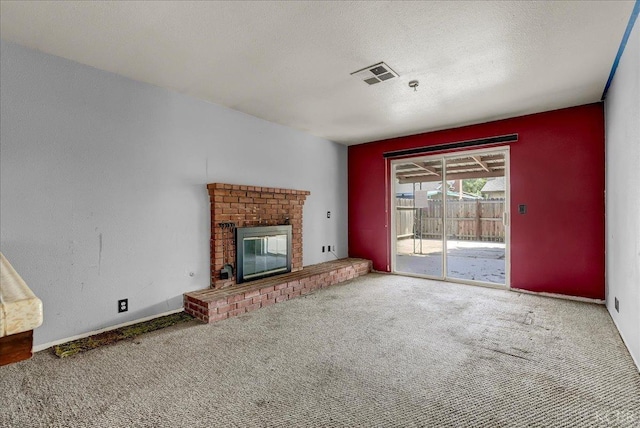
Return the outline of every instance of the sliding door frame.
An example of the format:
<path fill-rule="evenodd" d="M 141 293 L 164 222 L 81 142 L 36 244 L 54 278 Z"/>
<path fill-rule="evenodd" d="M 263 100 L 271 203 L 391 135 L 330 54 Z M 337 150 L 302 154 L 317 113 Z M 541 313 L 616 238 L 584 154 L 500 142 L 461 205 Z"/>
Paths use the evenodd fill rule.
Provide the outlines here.
<path fill-rule="evenodd" d="M 458 151 L 422 156 L 418 156 L 395 159 L 391 160 L 389 169 L 391 186 L 389 186 L 390 210 L 390 226 L 388 231 L 390 237 L 391 273 L 406 276 L 412 276 L 429 279 L 495 288 L 511 288 L 511 217 L 510 202 L 511 198 L 510 191 L 510 146 L 500 146 L 500 147 Z M 415 161 L 427 161 L 440 160 L 442 164 L 442 188 L 446 189 L 446 160 L 465 156 L 484 155 L 490 154 L 504 154 L 505 160 L 505 169 L 504 173 L 505 183 L 505 205 L 503 222 L 505 229 L 505 284 L 499 284 L 482 281 L 476 281 L 447 277 L 447 252 L 446 195 L 443 195 L 442 214 L 443 229 L 442 242 L 442 277 L 397 271 L 396 265 L 397 247 L 396 215 L 397 211 L 396 202 L 397 187 L 395 175 L 397 165 Z"/>

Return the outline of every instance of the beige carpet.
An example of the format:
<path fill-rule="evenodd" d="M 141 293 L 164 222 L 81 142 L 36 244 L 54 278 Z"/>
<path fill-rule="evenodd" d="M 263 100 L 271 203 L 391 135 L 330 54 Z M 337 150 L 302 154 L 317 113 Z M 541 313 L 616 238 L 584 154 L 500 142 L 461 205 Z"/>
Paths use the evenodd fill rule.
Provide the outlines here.
<path fill-rule="evenodd" d="M 640 425 L 640 376 L 603 306 L 552 299 L 504 291 L 379 274 L 373 274 L 302 297 L 211 325 L 186 323 L 62 360 L 45 351 L 24 362 L 0 368 L 0 427 L 369 427 L 529 427 L 634 427 Z"/>

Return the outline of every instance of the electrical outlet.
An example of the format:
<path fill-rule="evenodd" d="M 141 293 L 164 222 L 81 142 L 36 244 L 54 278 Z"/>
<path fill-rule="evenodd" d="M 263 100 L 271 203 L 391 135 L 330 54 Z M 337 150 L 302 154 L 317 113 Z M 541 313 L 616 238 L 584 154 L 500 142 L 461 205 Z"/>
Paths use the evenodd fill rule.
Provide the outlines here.
<path fill-rule="evenodd" d="M 325 250 L 325 246 L 322 246 L 322 251 L 324 254 Z"/>
<path fill-rule="evenodd" d="M 519 214 L 526 214 L 527 212 L 527 206 L 524 204 L 519 204 L 518 208 L 519 210 Z"/>
<path fill-rule="evenodd" d="M 118 313 L 127 312 L 128 310 L 128 299 L 120 299 L 122 300 L 118 300 Z"/>
<path fill-rule="evenodd" d="M 331 218 L 331 212 L 329 211 L 327 211 L 327 218 Z"/>
<path fill-rule="evenodd" d="M 615 297 L 614 300 L 614 305 L 615 309 L 619 314 L 619 301 L 617 297 Z"/>

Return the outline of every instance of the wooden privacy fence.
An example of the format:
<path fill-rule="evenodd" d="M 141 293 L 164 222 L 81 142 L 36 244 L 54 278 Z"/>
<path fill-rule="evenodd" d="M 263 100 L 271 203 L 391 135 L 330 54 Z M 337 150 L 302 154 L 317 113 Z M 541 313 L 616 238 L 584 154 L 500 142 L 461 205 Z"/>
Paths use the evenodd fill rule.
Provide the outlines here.
<path fill-rule="evenodd" d="M 504 207 L 504 200 L 447 200 L 447 228 L 446 235 L 448 239 L 484 241 L 504 242 L 505 232 L 503 221 Z M 426 208 L 414 208 L 414 199 L 396 198 L 396 232 L 398 238 L 413 237 L 428 239 L 442 239 L 443 232 L 442 211 L 442 200 L 429 200 Z"/>

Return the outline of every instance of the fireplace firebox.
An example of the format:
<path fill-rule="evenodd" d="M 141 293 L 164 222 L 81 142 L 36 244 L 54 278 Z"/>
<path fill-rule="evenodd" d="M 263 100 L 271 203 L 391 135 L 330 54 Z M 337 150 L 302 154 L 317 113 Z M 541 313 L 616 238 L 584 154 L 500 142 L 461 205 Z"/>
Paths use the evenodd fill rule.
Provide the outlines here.
<path fill-rule="evenodd" d="M 292 225 L 281 225 L 279 226 L 245 227 L 236 229 L 236 282 L 241 283 L 291 271 L 292 243 Z"/>

